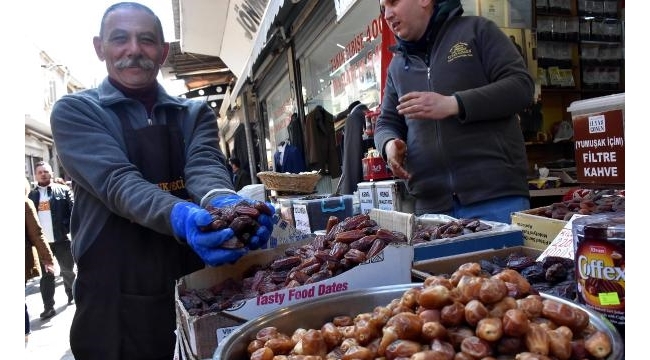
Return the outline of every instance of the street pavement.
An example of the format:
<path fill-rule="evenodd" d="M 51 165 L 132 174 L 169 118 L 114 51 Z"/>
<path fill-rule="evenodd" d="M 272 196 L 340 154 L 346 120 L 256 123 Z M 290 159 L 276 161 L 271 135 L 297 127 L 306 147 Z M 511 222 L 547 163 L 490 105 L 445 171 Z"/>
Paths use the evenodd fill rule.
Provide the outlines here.
<path fill-rule="evenodd" d="M 30 360 L 75 360 L 71 352 L 69 342 L 69 333 L 70 327 L 75 310 L 75 304 L 68 305 L 61 276 L 56 278 L 55 304 L 56 316 L 42 321 L 39 316 L 44 309 L 40 291 L 39 282 L 40 278 L 35 278 L 28 282 L 25 288 L 25 299 L 30 317 L 31 331 L 25 346 L 25 359 Z"/>

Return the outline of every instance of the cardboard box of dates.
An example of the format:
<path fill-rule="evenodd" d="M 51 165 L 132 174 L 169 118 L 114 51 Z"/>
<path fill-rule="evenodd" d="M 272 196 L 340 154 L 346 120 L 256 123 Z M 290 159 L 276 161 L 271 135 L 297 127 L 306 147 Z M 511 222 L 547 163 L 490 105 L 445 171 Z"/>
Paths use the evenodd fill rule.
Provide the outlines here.
<path fill-rule="evenodd" d="M 543 250 L 547 248 L 567 223 L 573 214 L 589 215 L 603 213 L 621 211 L 625 210 L 625 190 L 611 189 L 600 189 L 596 190 L 576 188 L 568 193 L 562 201 L 551 205 L 520 212 L 511 213 L 511 223 L 520 227 L 523 232 L 524 246 Z"/>
<path fill-rule="evenodd" d="M 463 254 L 444 257 L 414 262 L 412 269 L 413 277 L 416 279 L 422 280 L 431 275 L 450 274 L 456 270 L 460 265 L 471 262 L 491 261 L 497 259 L 501 260 L 506 258 L 512 254 L 519 254 L 522 256 L 527 256 L 535 260 L 542 252 L 541 250 L 524 246 L 517 246 L 509 248 L 486 250 Z"/>
<path fill-rule="evenodd" d="M 217 267 L 209 267 L 183 277 L 176 284 L 176 306 L 178 314 L 179 329 L 187 340 L 194 356 L 199 359 L 211 358 L 218 343 L 245 321 L 253 319 L 279 308 L 315 299 L 325 295 L 370 287 L 406 283 L 411 282 L 411 265 L 413 261 L 413 248 L 409 246 L 405 233 L 403 243 L 389 244 L 380 251 L 345 271 L 335 276 L 293 287 L 275 288 L 267 292 L 260 290 L 250 298 L 251 291 L 244 296 L 233 295 L 233 285 L 239 285 L 239 292 L 252 287 L 262 289 L 266 280 L 260 276 L 251 274 L 251 269 L 262 268 L 274 264 L 276 260 L 285 261 L 287 250 L 297 248 L 315 241 L 316 237 L 311 234 L 301 237 L 295 234 L 302 234 L 276 216 L 275 234 L 279 226 L 289 230 L 284 232 L 295 241 L 285 241 L 287 236 L 275 239 L 275 248 L 264 250 L 252 251 L 234 264 Z M 393 218 L 372 219 L 383 229 L 392 231 L 389 226 L 395 222 Z M 198 308 L 187 308 L 194 301 Z"/>

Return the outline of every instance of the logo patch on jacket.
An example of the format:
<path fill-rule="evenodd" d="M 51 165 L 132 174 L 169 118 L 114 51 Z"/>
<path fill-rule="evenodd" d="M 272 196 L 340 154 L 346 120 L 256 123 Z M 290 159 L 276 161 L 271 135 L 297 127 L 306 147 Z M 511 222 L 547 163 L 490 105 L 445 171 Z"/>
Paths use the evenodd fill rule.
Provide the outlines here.
<path fill-rule="evenodd" d="M 473 55 L 471 50 L 467 43 L 459 42 L 452 46 L 449 52 L 448 57 L 448 63 L 450 63 L 460 58 L 467 57 L 472 57 Z"/>

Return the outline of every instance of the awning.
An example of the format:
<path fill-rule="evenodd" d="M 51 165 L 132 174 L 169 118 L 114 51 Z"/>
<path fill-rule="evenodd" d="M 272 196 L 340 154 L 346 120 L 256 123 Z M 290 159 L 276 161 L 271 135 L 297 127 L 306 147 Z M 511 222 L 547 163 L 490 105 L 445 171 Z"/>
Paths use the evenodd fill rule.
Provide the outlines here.
<path fill-rule="evenodd" d="M 275 18 L 285 1 L 283 0 L 179 0 L 180 24 L 180 43 L 182 51 L 220 57 L 238 79 L 232 91 L 230 102 L 234 102 L 251 70 L 253 64 L 266 43 L 266 36 Z"/>

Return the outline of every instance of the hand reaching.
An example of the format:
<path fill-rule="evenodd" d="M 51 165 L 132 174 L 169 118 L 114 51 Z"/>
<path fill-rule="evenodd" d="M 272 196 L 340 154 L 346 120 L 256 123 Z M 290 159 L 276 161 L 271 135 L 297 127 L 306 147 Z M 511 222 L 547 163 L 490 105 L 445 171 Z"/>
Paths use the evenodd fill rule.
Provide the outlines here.
<path fill-rule="evenodd" d="M 403 140 L 399 139 L 394 139 L 386 143 L 385 149 L 388 166 L 391 168 L 392 173 L 396 176 L 403 179 L 409 179 L 411 175 L 407 171 L 404 166 L 405 161 L 407 152 L 407 145 Z"/>

